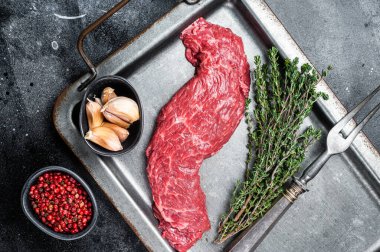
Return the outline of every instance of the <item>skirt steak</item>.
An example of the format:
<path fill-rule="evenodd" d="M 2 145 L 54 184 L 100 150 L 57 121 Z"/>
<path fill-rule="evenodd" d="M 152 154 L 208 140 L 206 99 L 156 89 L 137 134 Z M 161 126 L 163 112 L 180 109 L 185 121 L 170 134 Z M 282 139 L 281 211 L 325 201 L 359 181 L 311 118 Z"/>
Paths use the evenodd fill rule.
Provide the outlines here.
<path fill-rule="evenodd" d="M 200 179 L 198 172 L 203 160 L 215 154 L 228 141 L 240 122 L 244 112 L 245 100 L 249 94 L 250 80 L 249 69 L 241 38 L 233 33 L 230 29 L 209 23 L 204 18 L 199 18 L 182 32 L 180 38 L 186 48 L 185 58 L 196 68 L 196 75 L 182 87 L 161 110 L 156 122 L 156 130 L 146 151 L 148 162 L 147 171 L 154 203 L 153 208 L 154 214 L 159 221 L 159 227 L 162 231 L 162 236 L 167 239 L 172 246 L 179 251 L 186 251 L 211 227 L 208 219 L 204 193 L 201 188 Z"/>

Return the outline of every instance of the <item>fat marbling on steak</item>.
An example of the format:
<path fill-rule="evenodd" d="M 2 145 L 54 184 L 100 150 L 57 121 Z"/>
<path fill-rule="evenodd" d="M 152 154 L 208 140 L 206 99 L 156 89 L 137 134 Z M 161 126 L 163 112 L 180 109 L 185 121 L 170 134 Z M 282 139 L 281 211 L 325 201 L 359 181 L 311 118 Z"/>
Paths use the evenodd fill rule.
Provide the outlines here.
<path fill-rule="evenodd" d="M 196 68 L 196 75 L 182 87 L 161 110 L 156 122 L 156 130 L 146 151 L 148 162 L 147 170 L 154 203 L 153 208 L 154 214 L 159 221 L 159 227 L 162 231 L 162 236 L 167 239 L 172 246 L 179 251 L 187 251 L 211 226 L 208 218 L 204 193 L 201 188 L 200 179 L 198 172 L 204 159 L 213 155 L 228 141 L 240 122 L 244 112 L 245 100 L 249 93 L 250 79 L 249 69 L 241 38 L 233 33 L 230 29 L 209 23 L 204 18 L 199 18 L 182 32 L 180 38 L 186 48 L 185 58 Z"/>

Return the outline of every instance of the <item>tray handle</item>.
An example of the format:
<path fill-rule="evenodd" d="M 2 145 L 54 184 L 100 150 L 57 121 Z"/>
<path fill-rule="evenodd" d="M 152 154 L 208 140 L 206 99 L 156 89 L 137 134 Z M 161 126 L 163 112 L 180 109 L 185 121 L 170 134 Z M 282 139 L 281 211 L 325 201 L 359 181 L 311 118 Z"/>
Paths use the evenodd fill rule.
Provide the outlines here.
<path fill-rule="evenodd" d="M 84 40 L 88 34 L 94 30 L 106 20 L 119 10 L 129 2 L 129 0 L 122 0 L 103 15 L 84 29 L 80 34 L 78 38 L 77 44 L 77 48 L 82 58 L 87 65 L 91 72 L 91 76 L 87 78 L 84 82 L 82 82 L 78 88 L 78 92 L 83 90 L 95 79 L 97 75 L 97 71 L 96 68 L 90 59 L 87 55 L 84 50 Z M 190 5 L 198 3 L 201 0 L 185 0 L 183 1 Z"/>
<path fill-rule="evenodd" d="M 79 92 L 86 88 L 89 84 L 91 82 L 95 79 L 97 75 L 97 71 L 96 68 L 90 59 L 85 52 L 83 47 L 84 43 L 84 40 L 88 34 L 94 30 L 101 24 L 106 20 L 109 18 L 116 12 L 129 2 L 129 0 L 123 0 L 117 4 L 111 9 L 99 18 L 84 29 L 80 34 L 78 38 L 77 44 L 77 48 L 82 58 L 87 65 L 91 72 L 91 76 L 88 78 L 83 82 L 82 82 L 78 88 Z"/>

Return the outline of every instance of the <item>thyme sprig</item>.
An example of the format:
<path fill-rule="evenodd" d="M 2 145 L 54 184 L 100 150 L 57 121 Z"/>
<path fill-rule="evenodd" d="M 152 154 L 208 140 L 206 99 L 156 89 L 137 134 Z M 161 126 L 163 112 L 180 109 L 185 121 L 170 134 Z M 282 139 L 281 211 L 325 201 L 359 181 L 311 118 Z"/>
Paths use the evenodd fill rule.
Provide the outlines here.
<path fill-rule="evenodd" d="M 229 212 L 221 218 L 216 242 L 221 243 L 249 226 L 257 219 L 263 216 L 277 198 L 282 194 L 284 185 L 300 168 L 305 156 L 305 150 L 314 140 L 319 139 L 321 134 L 320 130 L 309 127 L 303 132 L 299 132 L 300 125 L 309 114 L 313 105 L 319 97 L 327 99 L 327 95 L 316 91 L 315 87 L 320 79 L 317 72 L 308 64 L 304 64 L 298 69 L 298 58 L 291 60 L 286 58 L 281 72 L 280 67 L 277 48 L 268 49 L 269 64 L 262 64 L 260 56 L 256 56 L 254 60 L 256 67 L 253 73 L 255 88 L 255 94 L 254 99 L 256 103 L 252 117 L 251 108 L 251 100 L 247 99 L 246 103 L 245 118 L 248 134 L 245 181 L 237 183 L 231 199 Z M 331 67 L 329 66 L 327 71 L 322 71 L 321 77 L 326 76 Z"/>

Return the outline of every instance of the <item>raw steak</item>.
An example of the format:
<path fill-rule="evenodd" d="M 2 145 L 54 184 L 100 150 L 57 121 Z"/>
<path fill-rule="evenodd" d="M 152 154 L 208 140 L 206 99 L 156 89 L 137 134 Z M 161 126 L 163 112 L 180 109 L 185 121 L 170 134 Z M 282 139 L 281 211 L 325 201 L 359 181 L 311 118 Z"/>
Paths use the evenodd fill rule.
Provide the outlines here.
<path fill-rule="evenodd" d="M 249 92 L 250 81 L 249 68 L 244 51 L 242 40 L 230 30 L 207 22 L 204 18 L 199 18 L 182 32 L 180 38 L 186 48 L 185 56 L 190 63 L 196 67 L 196 75 L 184 85 L 161 110 L 156 123 L 156 130 L 146 151 L 148 162 L 147 170 L 154 203 L 153 208 L 154 214 L 159 221 L 159 227 L 162 231 L 162 236 L 167 239 L 172 246 L 179 251 L 186 251 L 195 243 L 210 226 L 206 208 L 205 195 L 201 188 L 200 179 L 198 172 L 203 160 L 215 154 L 229 139 L 238 125 L 243 115 L 245 100 Z"/>

